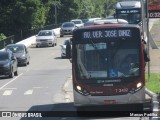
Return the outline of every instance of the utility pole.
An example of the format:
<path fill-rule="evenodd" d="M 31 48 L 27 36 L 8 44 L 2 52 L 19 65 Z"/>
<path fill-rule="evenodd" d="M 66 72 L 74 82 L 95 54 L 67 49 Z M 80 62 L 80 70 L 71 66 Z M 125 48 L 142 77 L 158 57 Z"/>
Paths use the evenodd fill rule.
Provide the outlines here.
<path fill-rule="evenodd" d="M 148 51 L 147 52 L 150 59 L 150 43 L 149 30 L 149 17 L 148 12 L 149 14 L 148 9 L 148 0 L 146 0 L 146 11 L 147 15 L 146 13 L 147 21 L 147 45 Z M 148 80 L 150 80 L 150 61 L 148 61 Z"/>
<path fill-rule="evenodd" d="M 57 26 L 57 8 L 56 3 L 54 3 L 55 11 L 55 26 Z"/>

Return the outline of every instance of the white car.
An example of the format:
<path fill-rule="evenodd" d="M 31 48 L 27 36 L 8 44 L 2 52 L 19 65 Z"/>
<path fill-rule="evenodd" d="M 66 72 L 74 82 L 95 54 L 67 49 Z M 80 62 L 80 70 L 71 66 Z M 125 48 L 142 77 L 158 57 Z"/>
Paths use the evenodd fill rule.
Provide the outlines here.
<path fill-rule="evenodd" d="M 72 48 L 72 44 L 69 37 L 68 39 L 67 37 L 67 40 L 66 38 L 64 42 L 61 46 L 60 44 L 61 50 L 61 58 L 66 58 L 67 57 L 66 52 L 66 48 L 67 44 L 70 44 Z"/>
<path fill-rule="evenodd" d="M 82 20 L 80 19 L 74 19 L 70 21 L 72 22 L 79 28 L 84 27 L 84 24 Z"/>
<path fill-rule="evenodd" d="M 57 38 L 54 31 L 52 30 L 43 30 L 39 31 L 38 35 L 36 35 L 36 47 L 45 46 L 53 46 L 53 47 L 57 45 Z"/>

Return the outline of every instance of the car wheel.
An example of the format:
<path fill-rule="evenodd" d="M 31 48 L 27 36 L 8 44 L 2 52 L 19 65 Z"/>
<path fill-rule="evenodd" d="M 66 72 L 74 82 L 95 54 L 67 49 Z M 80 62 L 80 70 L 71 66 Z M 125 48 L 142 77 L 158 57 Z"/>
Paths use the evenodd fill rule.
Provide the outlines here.
<path fill-rule="evenodd" d="M 9 78 L 13 78 L 14 76 L 13 70 L 12 69 L 10 76 L 9 74 Z"/>
<path fill-rule="evenodd" d="M 24 66 L 27 66 L 27 63 L 24 63 Z"/>
<path fill-rule="evenodd" d="M 30 64 L 28 60 L 27 64 L 29 65 Z"/>
<path fill-rule="evenodd" d="M 14 73 L 15 76 L 18 76 L 18 71 L 17 69 Z"/>
<path fill-rule="evenodd" d="M 55 47 L 57 44 L 58 43 L 55 43 Z"/>
<path fill-rule="evenodd" d="M 52 46 L 53 47 L 56 45 L 53 43 Z"/>
<path fill-rule="evenodd" d="M 39 48 L 38 44 L 37 46 L 36 44 L 36 48 Z"/>
<path fill-rule="evenodd" d="M 63 37 L 63 35 L 60 35 L 60 37 Z"/>

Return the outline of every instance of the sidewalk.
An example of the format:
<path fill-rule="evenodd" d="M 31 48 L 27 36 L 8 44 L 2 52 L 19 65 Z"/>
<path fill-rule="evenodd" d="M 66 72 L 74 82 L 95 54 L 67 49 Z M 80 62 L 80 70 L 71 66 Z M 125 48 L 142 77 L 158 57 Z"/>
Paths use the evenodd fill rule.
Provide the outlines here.
<path fill-rule="evenodd" d="M 154 49 L 150 48 L 150 73 L 160 73 L 160 49 Z M 148 63 L 146 66 L 146 72 L 148 72 Z"/>
<path fill-rule="evenodd" d="M 153 38 L 153 39 L 158 47 L 159 49 L 153 49 L 150 47 L 149 49 L 150 53 L 149 51 L 150 57 L 150 64 L 149 62 L 150 66 L 150 73 L 160 73 L 160 44 L 159 45 L 160 41 L 160 32 L 159 34 L 160 30 L 160 19 L 157 19 L 156 22 L 153 23 L 155 24 L 151 23 L 153 24 L 149 26 L 151 26 L 150 31 Z M 148 63 L 146 66 L 146 72 L 148 72 Z"/>

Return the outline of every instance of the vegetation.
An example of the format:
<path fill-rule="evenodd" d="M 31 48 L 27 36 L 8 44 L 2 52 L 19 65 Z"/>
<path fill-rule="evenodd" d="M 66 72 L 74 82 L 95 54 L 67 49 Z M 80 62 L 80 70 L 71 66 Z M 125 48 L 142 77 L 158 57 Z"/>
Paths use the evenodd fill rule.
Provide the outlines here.
<path fill-rule="evenodd" d="M 1 14 L 0 21 L 0 33 L 4 33 L 7 37 L 14 34 L 19 33 L 22 31 L 28 30 L 36 28 L 40 28 L 46 25 L 52 24 L 55 23 L 55 11 L 56 9 L 57 17 L 57 23 L 62 23 L 62 22 L 77 18 L 81 18 L 100 17 L 104 17 L 113 14 L 114 4 L 119 0 L 0 0 L 0 16 Z"/>
<path fill-rule="evenodd" d="M 160 73 L 151 73 L 150 75 L 150 79 L 148 79 L 148 74 L 146 74 L 146 82 L 147 80 L 146 85 L 147 89 L 155 93 L 160 93 Z"/>
<path fill-rule="evenodd" d="M 6 37 L 2 32 L 0 35 L 0 40 L 4 40 Z"/>

